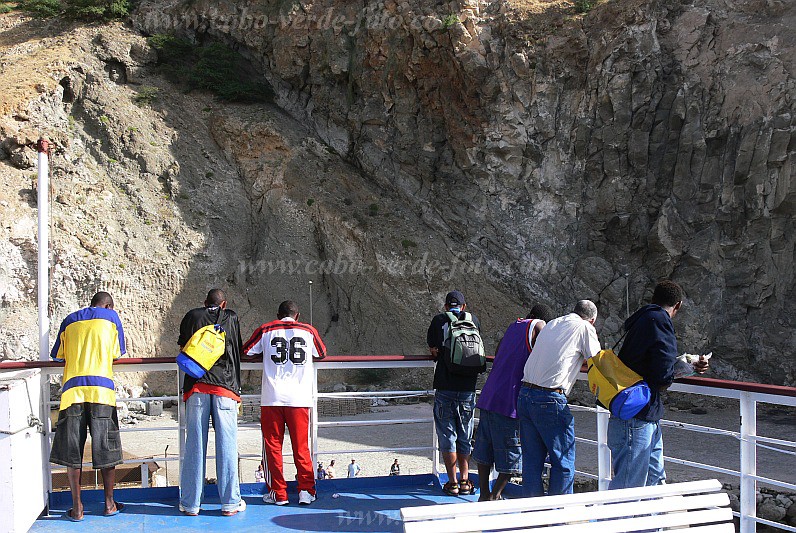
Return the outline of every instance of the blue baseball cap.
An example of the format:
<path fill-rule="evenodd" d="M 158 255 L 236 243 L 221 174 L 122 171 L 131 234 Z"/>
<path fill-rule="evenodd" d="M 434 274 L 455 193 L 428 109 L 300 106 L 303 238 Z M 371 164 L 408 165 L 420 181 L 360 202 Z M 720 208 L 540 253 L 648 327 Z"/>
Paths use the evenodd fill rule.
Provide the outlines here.
<path fill-rule="evenodd" d="M 451 308 L 459 307 L 465 303 L 465 299 L 463 294 L 459 290 L 454 290 L 446 294 L 445 300 L 445 305 Z"/>

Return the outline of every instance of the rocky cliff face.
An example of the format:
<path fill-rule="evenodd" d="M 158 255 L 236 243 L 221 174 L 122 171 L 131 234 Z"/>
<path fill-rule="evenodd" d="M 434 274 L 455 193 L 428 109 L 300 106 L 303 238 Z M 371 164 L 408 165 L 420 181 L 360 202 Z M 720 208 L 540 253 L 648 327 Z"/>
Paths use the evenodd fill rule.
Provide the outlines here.
<path fill-rule="evenodd" d="M 247 329 L 270 316 L 277 301 L 292 295 L 306 306 L 307 281 L 314 280 L 314 318 L 336 352 L 420 352 L 426 322 L 449 286 L 464 289 L 493 342 L 522 305 L 544 300 L 563 313 L 578 298 L 594 298 L 600 310 L 598 329 L 606 342 L 615 338 L 626 312 L 626 284 L 631 310 L 647 299 L 656 279 L 669 276 L 683 284 L 689 297 L 676 322 L 683 351 L 713 351 L 718 375 L 794 384 L 796 334 L 788 303 L 794 296 L 794 203 L 796 197 L 794 85 L 796 6 L 777 0 L 613 0 L 577 16 L 568 2 L 336 2 L 195 2 L 144 2 L 132 20 L 136 29 L 148 34 L 174 31 L 199 41 L 222 40 L 247 57 L 277 91 L 276 106 L 220 106 L 207 96 L 177 94 L 151 70 L 151 52 L 141 38 L 121 28 L 85 29 L 79 57 L 63 68 L 78 96 L 63 104 L 64 83 L 28 106 L 28 119 L 5 126 L 10 162 L 29 154 L 17 132 L 48 121 L 34 106 L 48 106 L 64 125 L 75 116 L 75 131 L 62 128 L 64 161 L 74 166 L 73 189 L 84 192 L 86 205 L 62 204 L 63 236 L 57 238 L 55 272 L 69 272 L 75 288 L 57 308 L 58 316 L 99 285 L 118 286 L 129 307 L 141 353 L 169 353 L 178 317 L 211 285 L 228 285 Z M 6 323 L 32 305 L 32 206 L 13 199 L 27 226 L 5 225 L 15 271 L 6 270 Z M 141 110 L 130 102 L 142 84 L 158 85 L 162 98 Z M 117 248 L 106 248 L 107 228 L 117 230 Z M 75 234 L 82 224 L 96 224 L 95 233 Z M 21 171 L 10 190 L 25 182 Z"/>

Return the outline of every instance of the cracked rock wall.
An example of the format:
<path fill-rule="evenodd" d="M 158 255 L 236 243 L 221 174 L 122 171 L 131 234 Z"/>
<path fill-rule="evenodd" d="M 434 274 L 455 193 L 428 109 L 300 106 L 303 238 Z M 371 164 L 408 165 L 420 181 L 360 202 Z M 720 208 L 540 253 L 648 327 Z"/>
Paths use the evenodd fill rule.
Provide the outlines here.
<path fill-rule="evenodd" d="M 617 0 L 603 3 L 582 17 L 569 12 L 552 19 L 543 6 L 523 11 L 501 1 L 422 2 L 418 1 L 346 2 L 331 0 L 258 3 L 195 1 L 188 4 L 143 3 L 135 24 L 146 32 L 165 31 L 171 23 L 186 34 L 223 39 L 251 58 L 277 90 L 279 106 L 309 125 L 330 148 L 366 173 L 377 186 L 396 195 L 419 222 L 442 233 L 461 257 L 488 266 L 484 279 L 523 301 L 548 300 L 562 310 L 578 297 L 593 297 L 600 307 L 602 337 L 614 339 L 626 314 L 625 284 L 628 280 L 631 309 L 645 300 L 656 278 L 672 277 L 684 285 L 689 299 L 678 324 L 683 351 L 714 351 L 716 372 L 727 377 L 754 377 L 776 383 L 794 383 L 796 335 L 788 304 L 794 295 L 794 225 L 796 126 L 794 73 L 796 6 L 782 0 Z M 186 30 L 178 20 L 193 20 Z"/>
<path fill-rule="evenodd" d="M 794 86 L 796 6 L 777 0 L 611 0 L 582 15 L 550 7 L 567 2 L 345 2 L 339 1 L 193 2 L 141 2 L 132 26 L 77 27 L 19 21 L 0 35 L 4 50 L 3 80 L 11 80 L 26 60 L 37 60 L 38 81 L 3 104 L 0 288 L 2 292 L 0 358 L 32 357 L 35 351 L 35 193 L 32 143 L 41 131 L 55 140 L 53 314 L 55 324 L 100 287 L 117 292 L 135 355 L 172 355 L 178 319 L 214 285 L 227 287 L 246 333 L 270 317 L 281 299 L 295 297 L 308 315 L 308 281 L 313 280 L 313 318 L 334 353 L 416 353 L 424 350 L 425 326 L 448 288 L 461 287 L 484 325 L 490 350 L 508 323 L 532 303 L 543 300 L 563 314 L 577 298 L 594 298 L 599 308 L 598 330 L 605 345 L 616 339 L 627 310 L 645 301 L 656 278 L 673 277 L 685 287 L 689 299 L 676 322 L 682 352 L 713 351 L 716 376 L 796 384 L 796 331 L 789 303 L 794 298 L 794 202 L 796 198 Z M 203 93 L 186 94 L 162 79 L 142 35 L 175 31 L 200 43 L 221 39 L 247 57 L 276 90 L 276 105 L 223 105 Z M 159 91 L 151 105 L 135 106 L 134 98 L 146 85 Z M 69 52 L 56 58 L 50 52 L 58 46 Z"/>

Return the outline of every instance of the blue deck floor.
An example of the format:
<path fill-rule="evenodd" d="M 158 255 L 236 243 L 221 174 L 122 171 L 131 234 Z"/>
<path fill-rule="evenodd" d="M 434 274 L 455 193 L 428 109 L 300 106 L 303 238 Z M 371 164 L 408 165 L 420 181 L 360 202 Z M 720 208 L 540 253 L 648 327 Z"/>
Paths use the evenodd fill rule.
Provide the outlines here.
<path fill-rule="evenodd" d="M 264 484 L 243 484 L 241 489 L 248 506 L 246 511 L 232 517 L 222 517 L 217 499 L 211 497 L 198 517 L 183 516 L 177 509 L 177 491 L 176 487 L 143 489 L 117 489 L 115 499 L 126 504 L 124 512 L 112 517 L 102 517 L 102 491 L 92 490 L 83 492 L 86 519 L 77 523 L 67 520 L 63 515 L 71 505 L 69 492 L 54 493 L 51 498 L 51 517 L 38 519 L 31 532 L 74 532 L 79 531 L 97 533 L 122 531 L 128 533 L 156 531 L 162 533 L 193 530 L 215 531 L 230 530 L 236 533 L 281 531 L 336 532 L 401 532 L 400 509 L 405 507 L 447 503 L 458 503 L 477 500 L 477 495 L 453 497 L 444 494 L 437 478 L 430 474 L 405 476 L 330 480 L 317 481 L 318 499 L 310 506 L 298 506 L 295 485 L 289 485 L 291 504 L 280 507 L 264 504 L 261 497 Z M 208 486 L 207 494 L 213 492 L 215 486 Z"/>

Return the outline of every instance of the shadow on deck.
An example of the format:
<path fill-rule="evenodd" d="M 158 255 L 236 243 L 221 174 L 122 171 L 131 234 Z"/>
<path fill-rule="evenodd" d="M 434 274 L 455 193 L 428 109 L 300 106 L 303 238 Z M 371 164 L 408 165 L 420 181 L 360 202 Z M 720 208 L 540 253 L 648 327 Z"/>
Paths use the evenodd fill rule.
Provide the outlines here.
<path fill-rule="evenodd" d="M 264 504 L 261 499 L 264 483 L 249 483 L 241 485 L 242 494 L 248 505 L 247 510 L 232 517 L 222 517 L 214 485 L 209 485 L 206 490 L 207 503 L 198 517 L 183 516 L 177 509 L 178 493 L 177 487 L 140 489 L 116 489 L 115 498 L 126 505 L 123 512 L 113 517 L 103 517 L 102 490 L 83 491 L 86 518 L 80 523 L 71 522 L 63 516 L 72 503 L 69 492 L 52 493 L 51 498 L 51 516 L 38 519 L 30 532 L 71 532 L 89 529 L 94 533 L 123 531 L 127 533 L 156 531 L 160 533 L 190 530 L 214 531 L 233 530 L 237 533 L 272 531 L 347 532 L 402 532 L 400 509 L 404 507 L 472 501 L 477 500 L 477 495 L 454 497 L 444 495 L 439 480 L 432 474 L 402 476 L 325 480 L 317 482 L 317 500 L 310 506 L 298 506 L 295 483 L 289 484 L 290 505 L 280 507 Z"/>

